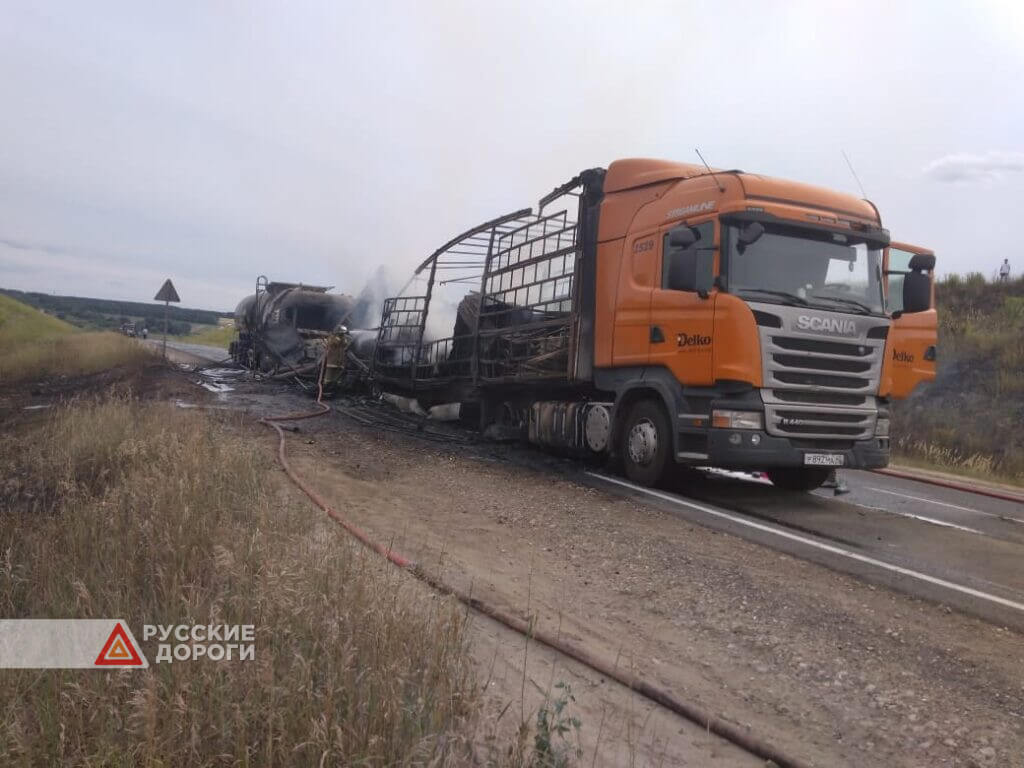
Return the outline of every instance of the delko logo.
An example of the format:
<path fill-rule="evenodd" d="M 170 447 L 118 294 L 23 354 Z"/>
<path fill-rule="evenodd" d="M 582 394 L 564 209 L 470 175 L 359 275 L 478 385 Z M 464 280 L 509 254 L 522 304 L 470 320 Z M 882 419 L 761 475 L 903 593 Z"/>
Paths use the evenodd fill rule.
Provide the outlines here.
<path fill-rule="evenodd" d="M 712 337 L 699 334 L 695 334 L 677 333 L 677 345 L 681 348 L 698 349 L 703 349 L 709 347 L 712 343 Z"/>
<path fill-rule="evenodd" d="M 847 336 L 857 336 L 857 326 L 853 320 L 819 316 L 799 315 L 796 322 L 798 329 Z"/>
<path fill-rule="evenodd" d="M 905 363 L 913 363 L 915 358 L 913 354 L 905 351 L 898 351 L 894 349 L 892 358 L 894 362 Z"/>

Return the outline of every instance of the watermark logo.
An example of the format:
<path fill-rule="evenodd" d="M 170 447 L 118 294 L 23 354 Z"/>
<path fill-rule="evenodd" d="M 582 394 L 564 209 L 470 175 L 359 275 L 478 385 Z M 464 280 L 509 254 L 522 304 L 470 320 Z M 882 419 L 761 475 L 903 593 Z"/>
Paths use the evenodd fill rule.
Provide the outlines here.
<path fill-rule="evenodd" d="M 106 642 L 93 663 L 97 666 L 143 666 L 144 662 L 132 639 L 128 635 L 123 625 L 119 621 L 110 634 Z"/>
<path fill-rule="evenodd" d="M 35 619 L 7 620 L 0 620 L 0 668 L 47 669 L 116 669 L 120 668 L 139 669 L 149 668 L 149 662 L 123 619 Z"/>
<path fill-rule="evenodd" d="M 49 669 L 144 669 L 150 666 L 142 647 L 136 640 L 126 622 L 121 619 L 27 619 L 23 620 L 0 620 L 0 668 Z M 143 643 L 156 643 L 155 664 L 191 661 L 249 661 L 255 659 L 255 626 L 250 624 L 182 624 L 158 625 L 145 624 L 143 628 Z"/>
<path fill-rule="evenodd" d="M 143 630 L 143 641 L 158 640 L 156 663 L 167 663 L 206 659 L 213 661 L 246 661 L 255 659 L 255 625 L 207 625 L 203 624 L 153 625 L 146 624 Z"/>

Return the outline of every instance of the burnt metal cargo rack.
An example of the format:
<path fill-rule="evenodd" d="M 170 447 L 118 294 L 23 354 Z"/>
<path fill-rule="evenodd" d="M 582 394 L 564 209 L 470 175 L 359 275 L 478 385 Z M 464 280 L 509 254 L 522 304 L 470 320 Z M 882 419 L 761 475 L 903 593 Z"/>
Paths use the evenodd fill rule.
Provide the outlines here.
<path fill-rule="evenodd" d="M 581 301 L 582 277 L 593 273 L 593 259 L 587 259 L 584 246 L 596 233 L 596 209 L 604 173 L 599 169 L 582 173 L 541 200 L 536 214 L 529 207 L 488 221 L 453 238 L 419 265 L 410 284 L 426 285 L 422 292 L 385 299 L 371 366 L 371 376 L 383 388 L 436 401 L 473 401 L 489 388 L 547 385 L 564 388 L 589 382 L 592 343 L 581 356 L 581 330 L 593 328 L 581 314 L 581 307 L 592 310 L 593 300 Z M 455 305 L 439 295 L 459 292 L 465 293 L 456 307 L 449 335 L 429 338 L 431 313 L 440 318 L 439 301 L 448 314 Z"/>

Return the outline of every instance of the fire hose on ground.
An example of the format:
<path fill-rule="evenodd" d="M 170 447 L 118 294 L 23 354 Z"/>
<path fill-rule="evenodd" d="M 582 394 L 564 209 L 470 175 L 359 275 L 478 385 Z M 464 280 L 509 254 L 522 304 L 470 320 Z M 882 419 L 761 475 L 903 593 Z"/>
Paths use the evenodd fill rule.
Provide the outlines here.
<path fill-rule="evenodd" d="M 977 485 L 972 485 L 952 479 L 933 477 L 924 474 L 899 470 L 886 467 L 872 470 L 877 473 L 960 491 L 1013 502 L 1024 503 L 1024 496 L 1008 492 Z"/>
<path fill-rule="evenodd" d="M 716 716 L 699 706 L 680 699 L 642 678 L 633 676 L 611 664 L 567 642 L 560 637 L 536 628 L 528 621 L 500 610 L 426 572 L 417 564 L 386 546 L 374 540 L 337 511 L 293 469 L 287 459 L 285 432 L 278 422 L 302 420 L 321 416 L 331 411 L 331 407 L 322 402 L 322 385 L 321 381 L 315 411 L 290 413 L 260 419 L 261 423 L 275 430 L 278 436 L 278 459 L 290 480 L 319 508 L 365 546 L 442 594 L 450 595 L 468 607 L 485 615 L 518 633 L 543 644 L 640 694 L 663 707 L 738 746 L 759 758 L 772 761 L 782 768 L 805 768 L 808 763 L 783 753 L 777 748 L 740 726 Z"/>

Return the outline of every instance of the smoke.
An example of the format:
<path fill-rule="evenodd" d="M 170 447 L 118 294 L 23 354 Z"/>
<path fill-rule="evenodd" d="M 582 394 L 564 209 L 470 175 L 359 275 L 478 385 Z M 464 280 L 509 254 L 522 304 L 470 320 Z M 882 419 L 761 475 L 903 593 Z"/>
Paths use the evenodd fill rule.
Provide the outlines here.
<path fill-rule="evenodd" d="M 386 267 L 382 265 L 376 269 L 358 295 L 348 323 L 350 328 L 367 329 L 376 328 L 379 324 L 385 299 L 395 295 L 400 289 Z"/>
<path fill-rule="evenodd" d="M 424 341 L 428 342 L 453 336 L 458 307 L 458 304 L 439 297 L 434 297 L 429 308 L 424 335 Z"/>

